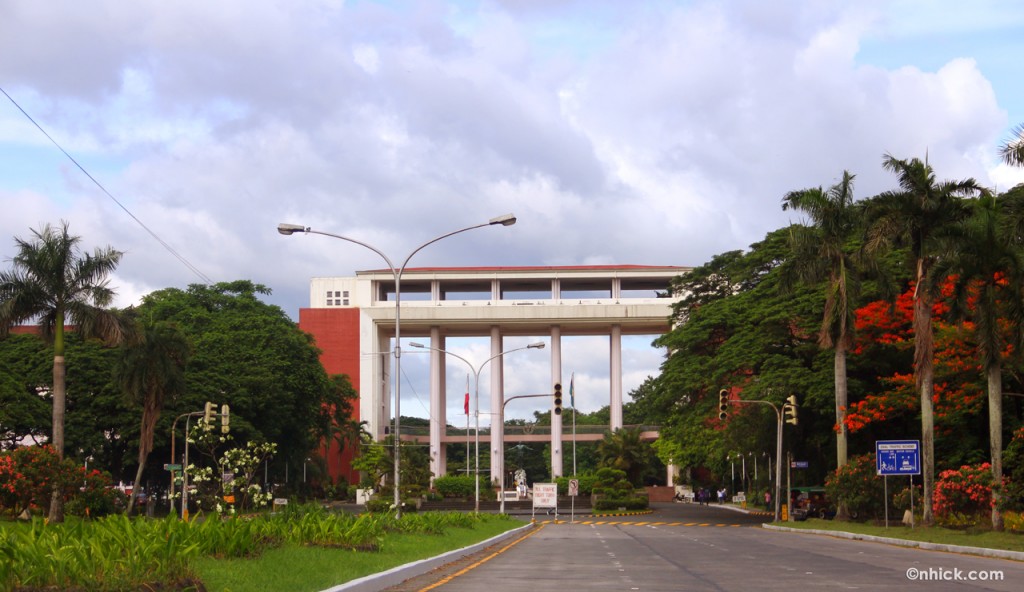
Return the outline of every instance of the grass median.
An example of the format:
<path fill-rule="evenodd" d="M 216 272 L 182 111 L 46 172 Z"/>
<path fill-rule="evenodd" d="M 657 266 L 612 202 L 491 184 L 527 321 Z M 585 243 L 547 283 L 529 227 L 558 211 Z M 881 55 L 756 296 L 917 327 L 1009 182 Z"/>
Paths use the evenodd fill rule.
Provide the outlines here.
<path fill-rule="evenodd" d="M 404 513 L 400 520 L 391 514 L 351 514 L 328 511 L 318 506 L 301 506 L 280 513 L 226 518 L 207 516 L 185 521 L 169 518 L 153 520 L 114 515 L 92 520 L 70 519 L 61 524 L 47 524 L 40 517 L 28 522 L 0 522 L 0 592 L 15 590 L 83 590 L 111 592 L 126 590 L 192 590 L 201 582 L 207 591 L 285 590 L 313 592 L 400 565 L 474 544 L 524 524 L 507 516 L 446 512 Z"/>
<path fill-rule="evenodd" d="M 233 592 L 262 592 L 268 590 L 286 590 L 298 592 L 323 590 L 355 579 L 471 545 L 524 525 L 522 522 L 483 514 L 481 521 L 471 528 L 452 528 L 441 534 L 422 534 L 390 533 L 377 551 L 362 551 L 290 544 L 266 550 L 256 558 L 217 559 L 206 557 L 194 561 L 192 567 L 210 592 L 226 590 Z"/>
<path fill-rule="evenodd" d="M 891 523 L 889 527 L 874 524 L 816 519 L 808 519 L 804 521 L 778 523 L 779 526 L 801 529 L 813 529 L 834 532 L 843 532 L 913 541 L 1024 552 L 1024 535 L 1010 532 L 997 532 L 983 528 L 953 529 L 934 526 L 930 527 L 919 526 L 911 528 L 900 523 Z"/>

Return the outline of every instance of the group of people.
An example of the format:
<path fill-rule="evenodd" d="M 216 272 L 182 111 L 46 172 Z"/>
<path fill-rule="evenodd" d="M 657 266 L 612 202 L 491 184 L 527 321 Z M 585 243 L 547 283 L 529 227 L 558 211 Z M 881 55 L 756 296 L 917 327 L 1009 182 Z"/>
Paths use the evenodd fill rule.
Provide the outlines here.
<path fill-rule="evenodd" d="M 723 504 L 726 497 L 726 489 L 723 487 L 714 492 L 707 488 L 701 488 L 697 489 L 694 495 L 696 502 L 702 505 L 708 505 L 712 502 L 712 497 L 715 496 L 718 504 Z"/>

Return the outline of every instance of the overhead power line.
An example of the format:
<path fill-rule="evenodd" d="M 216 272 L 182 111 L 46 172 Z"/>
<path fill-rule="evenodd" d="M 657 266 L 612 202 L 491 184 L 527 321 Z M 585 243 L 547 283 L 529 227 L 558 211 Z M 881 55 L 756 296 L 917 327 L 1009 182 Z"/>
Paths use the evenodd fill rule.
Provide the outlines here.
<path fill-rule="evenodd" d="M 0 93 L 3 93 L 14 106 L 56 147 L 111 200 L 129 216 L 154 239 L 206 284 L 210 284 L 214 282 L 168 243 L 153 231 L 116 198 L 71 155 L 28 113 L 0 86 Z"/>

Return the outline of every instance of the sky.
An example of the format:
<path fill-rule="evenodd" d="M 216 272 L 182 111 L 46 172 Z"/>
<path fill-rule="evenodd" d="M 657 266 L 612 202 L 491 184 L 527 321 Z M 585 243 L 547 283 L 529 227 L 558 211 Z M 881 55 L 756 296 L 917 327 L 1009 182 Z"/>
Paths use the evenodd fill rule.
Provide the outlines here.
<path fill-rule="evenodd" d="M 65 219 L 87 249 L 109 245 L 126 253 L 111 282 L 123 307 L 156 289 L 247 278 L 272 289 L 269 301 L 294 318 L 309 301 L 309 279 L 383 267 L 376 253 L 317 235 L 280 236 L 276 224 L 290 222 L 362 240 L 398 260 L 432 237 L 510 212 L 519 218 L 516 226 L 483 228 L 441 241 L 416 254 L 410 266 L 638 264 L 696 266 L 725 251 L 742 249 L 799 218 L 780 207 L 785 192 L 835 184 L 848 169 L 861 199 L 895 187 L 893 175 L 881 169 L 883 155 L 928 159 L 940 180 L 971 178 L 1000 191 L 1024 181 L 1024 171 L 999 164 L 997 148 L 1024 119 L 1024 81 L 1018 64 L 1024 52 L 1024 3 L 989 0 L 730 1 L 504 0 L 287 0 L 133 0 L 6 0 L 0 4 L 0 87 L 9 97 L 0 95 L 0 265 L 9 266 L 16 238 Z M 579 408 L 590 412 L 608 402 L 607 339 L 566 338 L 562 362 L 566 374 L 575 373 Z M 626 393 L 657 371 L 663 354 L 641 337 L 627 340 L 624 363 Z M 533 350 L 507 358 L 508 393 L 548 382 L 547 358 Z M 402 414 L 426 416 L 426 366 L 406 357 Z M 450 341 L 449 348 L 475 361 L 490 357 L 486 338 Z M 450 394 L 449 417 L 461 422 L 461 398 Z M 509 415 L 528 417 L 531 409 L 513 408 Z M 454 368 L 448 385 L 465 383 Z M 508 339 L 506 349 L 529 343 Z"/>

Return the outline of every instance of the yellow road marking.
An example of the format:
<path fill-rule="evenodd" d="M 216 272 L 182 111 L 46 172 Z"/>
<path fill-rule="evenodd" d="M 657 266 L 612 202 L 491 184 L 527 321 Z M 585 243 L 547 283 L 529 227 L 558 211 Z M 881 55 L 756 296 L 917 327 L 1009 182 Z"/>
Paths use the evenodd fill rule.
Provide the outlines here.
<path fill-rule="evenodd" d="M 464 574 L 494 558 L 522 541 L 538 533 L 545 525 L 540 525 L 532 532 L 527 534 L 499 550 L 469 566 L 450 575 L 445 577 L 431 585 L 421 589 L 419 592 L 426 592 L 449 582 L 453 579 Z"/>

